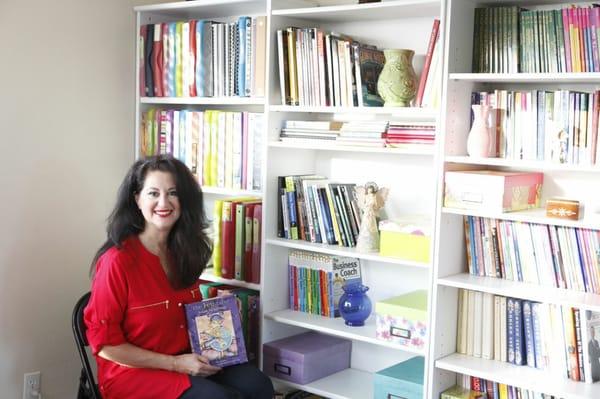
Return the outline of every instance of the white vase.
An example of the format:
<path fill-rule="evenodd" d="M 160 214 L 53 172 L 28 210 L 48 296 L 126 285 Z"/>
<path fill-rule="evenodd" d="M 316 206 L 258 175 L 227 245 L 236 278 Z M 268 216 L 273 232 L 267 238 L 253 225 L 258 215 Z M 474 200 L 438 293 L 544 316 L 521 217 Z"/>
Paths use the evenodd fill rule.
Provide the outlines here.
<path fill-rule="evenodd" d="M 490 130 L 487 123 L 490 110 L 491 109 L 489 105 L 481 104 L 483 105 L 473 104 L 472 108 L 474 116 L 474 120 L 469 133 L 467 141 L 467 152 L 469 156 L 482 158 L 489 157 L 491 152 L 490 150 L 491 144 Z"/>

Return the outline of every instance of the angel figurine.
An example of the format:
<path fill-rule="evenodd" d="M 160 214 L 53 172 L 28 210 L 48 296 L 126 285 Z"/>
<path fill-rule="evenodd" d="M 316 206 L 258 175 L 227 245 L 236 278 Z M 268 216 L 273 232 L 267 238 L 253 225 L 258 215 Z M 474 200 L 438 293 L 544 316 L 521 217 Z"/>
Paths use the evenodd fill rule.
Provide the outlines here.
<path fill-rule="evenodd" d="M 374 182 L 370 182 L 356 188 L 356 195 L 358 200 L 358 204 L 362 214 L 356 247 L 359 252 L 375 252 L 379 250 L 379 236 L 377 222 L 378 211 L 383 207 L 389 192 L 388 188 L 379 188 Z"/>

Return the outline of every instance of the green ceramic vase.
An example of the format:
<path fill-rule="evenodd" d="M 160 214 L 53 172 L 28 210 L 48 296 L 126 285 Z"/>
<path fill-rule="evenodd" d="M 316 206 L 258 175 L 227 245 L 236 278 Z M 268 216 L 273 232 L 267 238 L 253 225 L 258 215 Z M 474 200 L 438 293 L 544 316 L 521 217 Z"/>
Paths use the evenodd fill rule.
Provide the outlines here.
<path fill-rule="evenodd" d="M 404 49 L 384 49 L 385 63 L 378 80 L 377 87 L 379 94 L 385 102 L 384 106 L 409 107 L 410 103 L 415 97 L 417 89 L 417 83 L 416 74 L 412 65 L 412 61 L 414 54 L 414 50 Z"/>

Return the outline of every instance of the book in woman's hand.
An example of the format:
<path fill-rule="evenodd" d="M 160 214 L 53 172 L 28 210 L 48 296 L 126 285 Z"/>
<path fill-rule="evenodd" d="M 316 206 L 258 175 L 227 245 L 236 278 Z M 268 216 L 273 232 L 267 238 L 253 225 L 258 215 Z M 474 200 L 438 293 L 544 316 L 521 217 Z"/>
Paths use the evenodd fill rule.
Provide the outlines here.
<path fill-rule="evenodd" d="M 239 309 L 235 297 L 230 295 L 212 298 L 185 305 L 186 316 L 191 345 L 193 352 L 206 356 L 214 366 L 224 367 L 247 362 L 247 357 L 241 324 Z"/>

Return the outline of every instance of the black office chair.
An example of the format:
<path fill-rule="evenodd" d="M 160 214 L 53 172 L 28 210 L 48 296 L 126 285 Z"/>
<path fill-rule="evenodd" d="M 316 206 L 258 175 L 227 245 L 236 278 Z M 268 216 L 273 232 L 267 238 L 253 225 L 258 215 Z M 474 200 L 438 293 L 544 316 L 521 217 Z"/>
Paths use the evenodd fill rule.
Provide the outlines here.
<path fill-rule="evenodd" d="M 72 316 L 72 325 L 74 336 L 79 354 L 82 362 L 82 367 L 78 392 L 77 399 L 101 399 L 101 396 L 95 381 L 94 373 L 91 366 L 86 349 L 88 345 L 86 334 L 86 327 L 83 318 L 83 312 L 90 298 L 90 292 L 88 292 L 79 299 L 74 308 Z"/>

